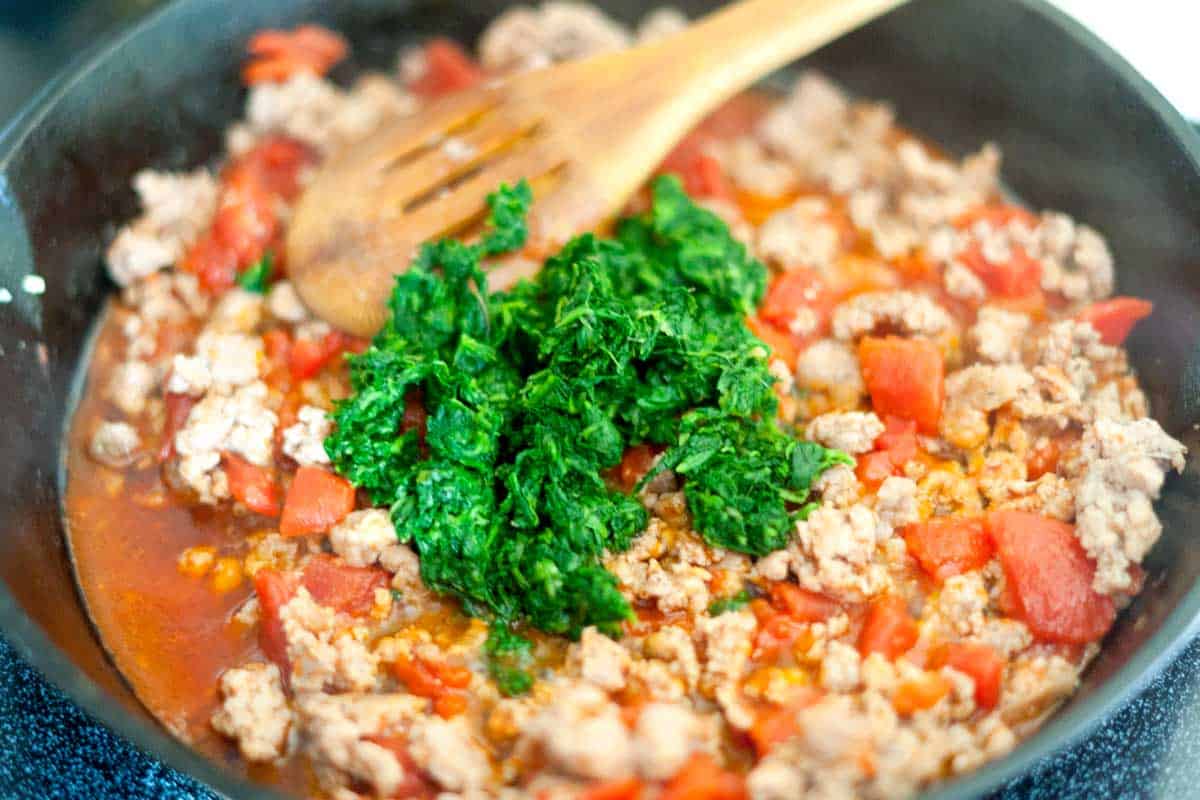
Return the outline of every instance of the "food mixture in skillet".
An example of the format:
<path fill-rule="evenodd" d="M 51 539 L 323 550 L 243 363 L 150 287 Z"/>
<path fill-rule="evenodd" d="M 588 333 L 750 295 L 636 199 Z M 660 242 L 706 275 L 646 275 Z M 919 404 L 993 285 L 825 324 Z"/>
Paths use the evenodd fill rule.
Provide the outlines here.
<path fill-rule="evenodd" d="M 1161 533 L 1152 502 L 1186 451 L 1154 421 L 1120 344 L 1151 304 L 1113 295 L 1114 264 L 1101 234 L 1060 212 L 1026 210 L 1002 198 L 994 146 L 956 162 L 897 127 L 887 105 L 851 100 L 825 76 L 804 73 L 786 96 L 746 95 L 725 106 L 680 145 L 620 222 L 564 244 L 531 241 L 524 225 L 530 186 L 497 187 L 488 224 L 477 238 L 428 244 L 396 283 L 390 324 L 368 343 L 311 318 L 289 282 L 281 244 L 289 209 L 315 166 L 390 118 L 484 79 L 667 35 L 685 22 L 671 11 L 653 12 L 632 32 L 585 5 L 550 3 L 510 11 L 485 30 L 474 58 L 444 39 L 404 52 L 396 76 L 370 75 L 343 89 L 322 76 L 346 54 L 340 37 L 315 27 L 260 33 L 250 44 L 246 117 L 229 129 L 224 160 L 189 172 L 142 171 L 134 181 L 143 212 L 114 237 L 107 262 L 121 293 L 104 322 L 72 434 L 68 507 L 81 586 L 112 655 L 150 709 L 180 737 L 262 779 L 337 798 L 430 796 L 683 800 L 898 797 L 1006 754 L 1073 690 L 1117 613 L 1143 585 L 1141 561 Z M 537 278 L 502 293 L 486 289 L 486 268 L 518 260 L 545 262 Z M 439 146 L 475 156 L 452 137 Z"/>

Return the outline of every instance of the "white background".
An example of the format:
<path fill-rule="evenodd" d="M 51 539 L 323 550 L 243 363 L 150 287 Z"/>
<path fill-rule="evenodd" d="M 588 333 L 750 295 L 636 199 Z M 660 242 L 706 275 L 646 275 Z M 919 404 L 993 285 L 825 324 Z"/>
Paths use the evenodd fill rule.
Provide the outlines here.
<path fill-rule="evenodd" d="M 1129 61 L 1137 69 L 1186 116 L 1194 120 L 1200 120 L 1200 0 L 1050 0 L 1055 4 L 1084 23 Z"/>

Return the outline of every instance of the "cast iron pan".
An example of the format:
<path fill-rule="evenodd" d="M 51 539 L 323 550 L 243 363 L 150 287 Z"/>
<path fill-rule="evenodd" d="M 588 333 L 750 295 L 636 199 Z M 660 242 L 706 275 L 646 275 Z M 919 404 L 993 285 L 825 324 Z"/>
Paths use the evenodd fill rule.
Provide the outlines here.
<path fill-rule="evenodd" d="M 211 159 L 220 152 L 222 130 L 242 108 L 236 69 L 244 42 L 255 29 L 318 19 L 349 34 L 357 62 L 342 68 L 387 67 L 399 43 L 437 32 L 469 40 L 506 4 L 500 0 L 343 0 L 335 4 L 308 0 L 181 0 L 91 53 L 40 95 L 0 137 L 0 285 L 14 294 L 0 312 L 0 626 L 18 651 L 90 713 L 172 766 L 238 798 L 277 796 L 196 755 L 154 724 L 109 663 L 77 596 L 63 537 L 60 509 L 63 468 L 59 444 L 91 327 L 111 287 L 104 275 L 101 255 L 117 224 L 137 211 L 129 179 L 139 167 L 181 168 Z M 990 138 L 1002 145 L 1007 185 L 1032 206 L 1062 208 L 1105 232 L 1118 261 L 1120 291 L 1153 299 L 1157 312 L 1128 342 L 1157 417 L 1197 453 L 1195 425 L 1200 416 L 1200 143 L 1166 102 L 1122 60 L 1084 30 L 1038 0 L 919 0 L 809 59 L 861 95 L 893 100 L 903 123 L 960 155 Z M 997 788 L 1047 754 L 1078 739 L 1138 690 L 1191 638 L 1200 601 L 1200 548 L 1191 545 L 1200 514 L 1196 456 L 1184 476 L 1168 480 L 1160 508 L 1166 532 L 1147 562 L 1150 577 L 1146 590 L 1118 621 L 1077 695 L 1040 732 L 1005 759 L 938 789 L 931 797 L 972 796 Z M 619 17 L 634 19 L 644 3 L 618 0 L 602 4 Z M 31 272 L 46 276 L 47 290 L 41 297 L 22 291 L 22 278 Z M 674 2 L 695 16 L 716 2 Z"/>

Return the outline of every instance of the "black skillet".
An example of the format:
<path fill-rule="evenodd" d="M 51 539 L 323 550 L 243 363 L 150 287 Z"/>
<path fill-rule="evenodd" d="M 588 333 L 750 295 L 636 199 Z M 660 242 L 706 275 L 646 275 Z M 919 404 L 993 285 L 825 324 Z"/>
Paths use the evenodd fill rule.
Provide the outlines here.
<path fill-rule="evenodd" d="M 4 634 L 20 653 L 94 716 L 167 763 L 234 797 L 273 797 L 273 792 L 251 785 L 190 751 L 153 722 L 109 663 L 77 596 L 64 542 L 60 511 L 63 470 L 59 445 L 89 331 L 111 287 L 104 276 L 101 255 L 117 224 L 136 212 L 129 179 L 139 167 L 180 168 L 212 159 L 220 150 L 222 129 L 241 111 L 237 66 L 244 41 L 256 29 L 318 19 L 347 33 L 355 44 L 356 67 L 387 67 L 399 43 L 437 32 L 470 41 L 505 4 L 502 0 L 338 0 L 181 0 L 92 52 L 36 98 L 0 138 L 0 286 L 13 294 L 0 313 L 0 621 Z M 1152 298 L 1157 311 L 1128 341 L 1157 417 L 1196 451 L 1200 393 L 1200 142 L 1162 98 L 1122 60 L 1084 30 L 1039 0 L 919 0 L 816 54 L 810 60 L 861 95 L 893 100 L 903 123 L 959 155 L 991 139 L 1005 151 L 1004 179 L 1031 206 L 1061 208 L 1105 232 L 1118 262 L 1120 292 Z M 988 792 L 1029 769 L 1038 759 L 1077 740 L 1140 689 L 1191 639 L 1200 605 L 1200 549 L 1191 545 L 1200 517 L 1200 485 L 1194 456 L 1184 477 L 1169 479 L 1160 508 L 1166 532 L 1149 559 L 1147 589 L 1118 621 L 1077 695 L 1042 730 L 1008 757 L 929 793 L 931 797 L 972 796 Z M 602 4 L 620 18 L 634 19 L 646 4 L 617 0 Z M 43 296 L 23 291 L 22 278 L 32 272 L 46 277 Z M 695 17 L 717 3 L 672 2 Z"/>

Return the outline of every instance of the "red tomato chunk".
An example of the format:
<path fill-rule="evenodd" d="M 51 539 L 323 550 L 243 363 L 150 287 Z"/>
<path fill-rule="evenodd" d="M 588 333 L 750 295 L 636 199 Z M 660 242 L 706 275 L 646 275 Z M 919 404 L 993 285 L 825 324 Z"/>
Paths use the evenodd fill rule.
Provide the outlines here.
<path fill-rule="evenodd" d="M 1029 512 L 1017 511 L 995 511 L 988 515 L 986 524 L 1005 574 L 1014 614 L 1024 620 L 1035 637 L 1041 641 L 1071 644 L 1085 644 L 1099 639 L 1107 632 L 1115 617 L 1115 607 L 1111 598 L 1096 592 L 1092 587 L 1095 568 L 1075 536 L 1073 526 Z"/>
<path fill-rule="evenodd" d="M 1104 344 L 1115 346 L 1122 344 L 1138 321 L 1151 315 L 1154 305 L 1150 302 L 1142 299 L 1130 297 L 1115 297 L 1089 305 L 1079 315 L 1080 321 L 1090 323 L 1100 334 Z"/>
<path fill-rule="evenodd" d="M 944 365 L 941 353 L 933 343 L 926 340 L 889 336 L 881 338 L 865 337 L 858 348 L 863 376 L 875 411 L 882 417 L 892 415 L 915 421 L 919 430 L 927 434 L 936 434 L 944 400 Z"/>
<path fill-rule="evenodd" d="M 992 558 L 993 546 L 981 519 L 946 518 L 930 520 L 909 525 L 904 528 L 903 535 L 909 551 L 916 559 L 924 571 L 940 582 L 952 576 L 983 567 Z"/>
<path fill-rule="evenodd" d="M 858 649 L 864 657 L 872 653 L 877 652 L 889 659 L 893 660 L 911 649 L 916 643 L 918 636 L 917 626 L 902 598 L 892 595 L 877 599 L 871 603 L 858 640 Z"/>
<path fill-rule="evenodd" d="M 312 558 L 303 570 L 302 583 L 317 603 L 348 614 L 360 615 L 369 612 L 374 603 L 376 589 L 385 588 L 389 585 L 389 575 L 384 570 L 372 567 L 358 567 L 349 565 L 334 556 L 321 554 Z"/>
<path fill-rule="evenodd" d="M 353 510 L 355 501 L 355 490 L 348 481 L 321 468 L 303 465 L 297 472 L 287 494 L 280 523 L 280 532 L 284 537 L 305 535 L 327 531 L 343 519 Z"/>

